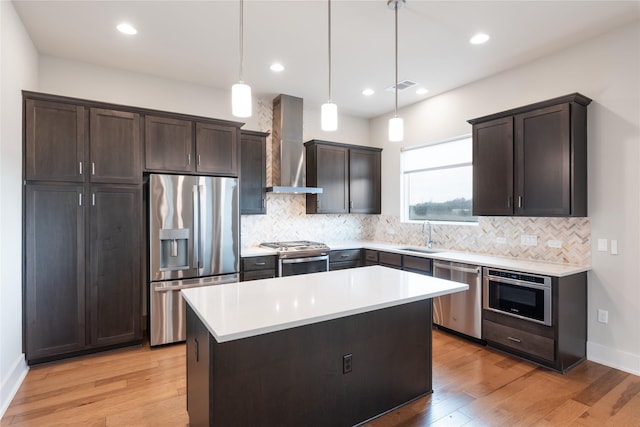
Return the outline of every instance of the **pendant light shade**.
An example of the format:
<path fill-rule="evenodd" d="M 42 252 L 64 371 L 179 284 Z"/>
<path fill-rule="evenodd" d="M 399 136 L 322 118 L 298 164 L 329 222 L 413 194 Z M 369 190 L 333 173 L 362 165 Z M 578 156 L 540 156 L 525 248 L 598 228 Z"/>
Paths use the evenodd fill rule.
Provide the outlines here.
<path fill-rule="evenodd" d="M 338 118 L 337 105 L 332 102 L 331 97 L 331 0 L 328 0 L 328 101 L 321 106 L 321 129 L 324 131 L 333 131 L 337 130 L 338 122 Z"/>
<path fill-rule="evenodd" d="M 331 102 L 327 102 L 321 106 L 321 127 L 323 131 L 333 131 L 337 130 L 338 118 L 337 105 Z"/>
<path fill-rule="evenodd" d="M 404 135 L 403 123 L 403 119 L 399 117 L 394 117 L 389 120 L 389 142 L 399 142 L 403 141 Z"/>
<path fill-rule="evenodd" d="M 240 0 L 240 14 L 239 37 L 240 55 L 239 78 L 239 82 L 232 86 L 232 114 L 237 117 L 250 117 L 252 114 L 252 107 L 251 90 L 250 86 L 243 82 L 243 0 Z"/>
<path fill-rule="evenodd" d="M 399 118 L 397 114 L 398 96 L 398 9 L 404 5 L 405 0 L 388 0 L 387 4 L 390 9 L 394 10 L 395 18 L 395 97 L 394 117 L 389 120 L 389 142 L 399 142 L 403 140 L 404 136 L 404 127 L 402 118 Z"/>
<path fill-rule="evenodd" d="M 243 82 L 239 82 L 232 86 L 232 114 L 237 117 L 250 117 L 252 114 L 252 110 L 251 87 Z"/>

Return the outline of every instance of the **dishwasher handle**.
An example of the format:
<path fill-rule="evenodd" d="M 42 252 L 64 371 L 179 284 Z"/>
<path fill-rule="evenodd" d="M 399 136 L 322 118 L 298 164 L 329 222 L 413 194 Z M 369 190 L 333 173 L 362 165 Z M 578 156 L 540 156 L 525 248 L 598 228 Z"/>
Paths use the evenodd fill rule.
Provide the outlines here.
<path fill-rule="evenodd" d="M 438 262 L 434 262 L 434 268 L 439 268 L 448 270 L 474 274 L 480 274 L 481 267 L 480 266 L 470 267 L 472 268 L 466 267 L 462 267 L 449 264 L 440 263 Z"/>

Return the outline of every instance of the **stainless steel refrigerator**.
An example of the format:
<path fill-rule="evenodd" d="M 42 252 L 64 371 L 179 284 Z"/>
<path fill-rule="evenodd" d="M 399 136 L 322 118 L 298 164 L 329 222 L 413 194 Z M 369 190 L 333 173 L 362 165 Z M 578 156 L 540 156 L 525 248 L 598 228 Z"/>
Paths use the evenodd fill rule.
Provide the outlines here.
<path fill-rule="evenodd" d="M 185 304 L 180 294 L 181 289 L 235 282 L 239 281 L 239 228 L 238 183 L 237 178 L 150 174 L 149 179 L 149 218 L 150 342 L 152 346 L 182 341 L 186 338 Z"/>

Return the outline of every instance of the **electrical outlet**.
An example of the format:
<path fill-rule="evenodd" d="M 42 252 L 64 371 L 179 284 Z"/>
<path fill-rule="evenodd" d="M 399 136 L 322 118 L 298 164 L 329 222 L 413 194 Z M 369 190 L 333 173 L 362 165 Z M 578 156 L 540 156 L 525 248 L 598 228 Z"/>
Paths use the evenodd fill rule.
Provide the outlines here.
<path fill-rule="evenodd" d="M 547 242 L 547 246 L 553 248 L 561 248 L 562 246 L 562 242 L 558 240 L 548 240 Z"/>
<path fill-rule="evenodd" d="M 352 372 L 352 354 L 348 354 L 343 356 L 343 374 L 346 374 Z"/>
<path fill-rule="evenodd" d="M 497 237 L 496 240 L 496 244 L 505 244 L 507 243 L 507 239 L 504 237 Z"/>
<path fill-rule="evenodd" d="M 598 322 L 605 324 L 609 323 L 608 322 L 608 310 L 598 309 Z"/>
<path fill-rule="evenodd" d="M 597 242 L 597 250 L 602 252 L 606 252 L 607 251 L 608 243 L 607 239 L 598 239 Z"/>
<path fill-rule="evenodd" d="M 537 236 L 535 235 L 521 235 L 521 245 L 524 246 L 537 246 Z"/>

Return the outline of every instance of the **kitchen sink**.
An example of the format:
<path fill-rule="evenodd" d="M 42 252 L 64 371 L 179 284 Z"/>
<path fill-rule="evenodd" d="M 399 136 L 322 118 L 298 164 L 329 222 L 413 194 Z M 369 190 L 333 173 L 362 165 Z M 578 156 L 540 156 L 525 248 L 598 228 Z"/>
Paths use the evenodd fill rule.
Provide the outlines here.
<path fill-rule="evenodd" d="M 397 248 L 400 250 L 414 252 L 418 253 L 431 254 L 442 252 L 442 250 L 428 249 L 414 248 L 408 247 L 404 247 L 402 248 Z"/>

